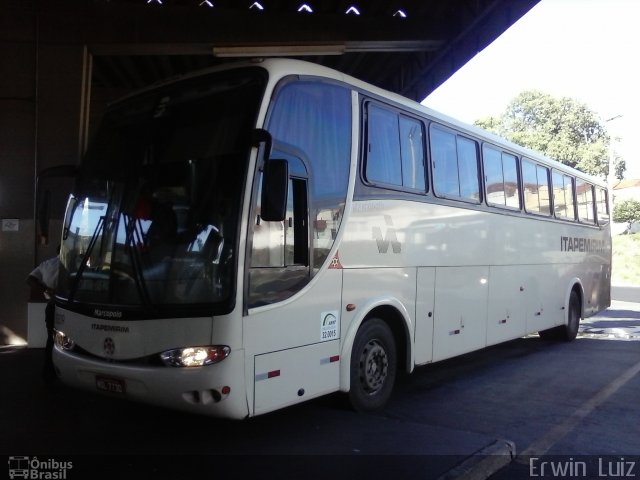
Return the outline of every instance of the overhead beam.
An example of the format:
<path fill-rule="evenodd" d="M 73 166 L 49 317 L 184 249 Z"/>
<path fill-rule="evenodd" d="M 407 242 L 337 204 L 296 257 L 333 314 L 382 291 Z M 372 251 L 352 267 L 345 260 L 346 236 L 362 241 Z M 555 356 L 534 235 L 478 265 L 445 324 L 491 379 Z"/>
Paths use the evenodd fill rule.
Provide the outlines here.
<path fill-rule="evenodd" d="M 57 41 L 78 41 L 79 37 L 87 44 L 103 45 L 114 44 L 139 44 L 142 50 L 147 45 L 169 45 L 185 54 L 195 45 L 226 46 L 271 44 L 277 45 L 296 44 L 304 45 L 325 44 L 344 44 L 353 49 L 380 49 L 386 44 L 391 45 L 391 51 L 422 48 L 434 48 L 447 39 L 448 26 L 441 19 L 380 17 L 363 18 L 354 16 L 322 14 L 306 15 L 285 12 L 259 13 L 231 10 L 199 9 L 176 6 L 172 8 L 149 8 L 143 4 L 85 4 L 81 6 L 68 0 L 61 0 L 56 2 L 43 2 L 40 12 L 41 37 L 44 42 L 48 37 Z M 63 31 L 56 27 L 61 24 L 65 25 Z"/>
<path fill-rule="evenodd" d="M 231 56 L 287 56 L 300 57 L 335 68 L 381 87 L 420 101 L 535 5 L 540 0 L 403 0 L 411 14 L 406 18 L 392 16 L 393 4 L 384 0 L 372 0 L 367 3 L 369 15 L 345 15 L 344 11 L 352 2 L 340 0 L 322 2 L 322 8 L 312 14 L 295 13 L 290 0 L 265 0 L 265 11 L 241 9 L 237 0 L 228 0 L 225 8 L 217 8 L 224 1 L 215 2 L 216 8 L 198 8 L 192 1 L 166 0 L 164 5 L 148 5 L 141 0 L 129 3 L 123 0 L 97 1 L 58 0 L 54 2 L 40 2 L 38 10 L 41 43 L 84 44 L 96 56 L 139 56 L 156 57 L 198 56 L 201 60 L 189 63 L 219 64 Z"/>

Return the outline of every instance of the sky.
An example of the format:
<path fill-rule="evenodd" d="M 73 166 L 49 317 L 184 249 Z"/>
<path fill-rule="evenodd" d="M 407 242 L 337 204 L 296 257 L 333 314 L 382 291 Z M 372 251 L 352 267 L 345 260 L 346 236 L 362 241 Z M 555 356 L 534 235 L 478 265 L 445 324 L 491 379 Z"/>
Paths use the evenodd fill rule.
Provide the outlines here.
<path fill-rule="evenodd" d="M 613 139 L 613 147 L 625 159 L 627 167 L 625 178 L 640 178 L 640 66 L 637 59 L 640 46 L 640 0 L 542 0 L 537 5 L 490 45 L 476 56 L 423 101 L 424 105 L 468 123 L 483 117 L 500 115 L 511 100 L 524 90 L 536 89 L 557 97 L 570 97 L 584 103 L 604 121 L 614 117 L 619 117 L 604 124 Z"/>

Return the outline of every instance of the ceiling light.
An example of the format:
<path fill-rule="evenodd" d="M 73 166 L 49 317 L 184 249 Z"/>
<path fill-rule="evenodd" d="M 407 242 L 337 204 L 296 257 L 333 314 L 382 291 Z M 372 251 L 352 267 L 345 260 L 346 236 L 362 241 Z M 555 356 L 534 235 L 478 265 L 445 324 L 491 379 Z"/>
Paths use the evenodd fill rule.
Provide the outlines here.
<path fill-rule="evenodd" d="M 346 15 L 353 14 L 359 16 L 360 14 L 360 12 L 356 6 L 352 5 L 347 9 L 345 13 Z"/>

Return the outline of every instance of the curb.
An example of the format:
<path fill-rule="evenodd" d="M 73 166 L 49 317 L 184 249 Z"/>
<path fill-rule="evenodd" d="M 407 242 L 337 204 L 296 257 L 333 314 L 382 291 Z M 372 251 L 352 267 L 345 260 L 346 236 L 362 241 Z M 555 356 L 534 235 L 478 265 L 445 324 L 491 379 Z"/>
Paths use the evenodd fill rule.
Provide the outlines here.
<path fill-rule="evenodd" d="M 509 440 L 498 439 L 473 454 L 443 475 L 437 480 L 485 480 L 496 472 L 509 464 L 516 457 L 516 448 L 515 443 Z"/>

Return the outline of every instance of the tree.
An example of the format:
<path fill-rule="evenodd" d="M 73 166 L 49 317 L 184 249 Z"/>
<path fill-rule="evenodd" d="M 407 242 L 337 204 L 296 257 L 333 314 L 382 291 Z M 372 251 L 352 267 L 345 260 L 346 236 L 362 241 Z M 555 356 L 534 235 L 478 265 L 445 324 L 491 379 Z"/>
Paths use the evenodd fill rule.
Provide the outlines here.
<path fill-rule="evenodd" d="M 626 162 L 622 156 L 616 151 L 612 149 L 613 153 L 613 157 L 614 175 L 616 179 L 621 180 L 624 178 L 624 173 L 626 170 Z M 621 139 L 617 138 L 615 139 L 619 141 Z"/>
<path fill-rule="evenodd" d="M 628 229 L 630 229 L 632 223 L 640 221 L 640 202 L 632 199 L 628 199 L 615 204 L 613 211 L 613 218 L 614 222 L 628 222 Z"/>
<path fill-rule="evenodd" d="M 498 117 L 489 117 L 475 121 L 477 126 L 493 132 L 518 144 L 540 152 L 567 165 L 595 176 L 606 177 L 609 169 L 609 150 L 610 138 L 598 116 L 584 104 L 567 97 L 557 98 L 536 90 L 522 92 L 509 103 L 504 113 Z M 619 159 L 616 166 L 616 176 L 622 178 L 625 166 L 623 160 Z"/>

